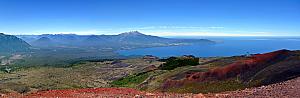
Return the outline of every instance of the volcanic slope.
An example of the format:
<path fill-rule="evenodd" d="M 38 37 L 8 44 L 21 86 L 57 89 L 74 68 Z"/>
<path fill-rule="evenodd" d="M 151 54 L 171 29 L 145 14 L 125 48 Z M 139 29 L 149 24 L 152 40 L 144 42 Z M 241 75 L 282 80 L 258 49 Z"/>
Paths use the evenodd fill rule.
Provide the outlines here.
<path fill-rule="evenodd" d="M 226 91 L 231 91 L 240 89 L 244 89 L 250 87 L 254 87 L 263 85 L 267 85 L 280 82 L 298 77 L 300 74 L 300 51 L 279 50 L 279 51 L 272 52 L 263 54 L 255 54 L 248 56 L 239 56 L 220 58 L 205 62 L 195 66 L 185 66 L 176 68 L 172 70 L 166 70 L 158 69 L 143 73 L 137 75 L 146 76 L 142 82 L 138 83 L 134 86 L 129 86 L 139 89 L 149 91 L 176 92 L 174 93 L 214 93 Z M 127 78 L 121 80 L 136 79 L 132 77 Z"/>

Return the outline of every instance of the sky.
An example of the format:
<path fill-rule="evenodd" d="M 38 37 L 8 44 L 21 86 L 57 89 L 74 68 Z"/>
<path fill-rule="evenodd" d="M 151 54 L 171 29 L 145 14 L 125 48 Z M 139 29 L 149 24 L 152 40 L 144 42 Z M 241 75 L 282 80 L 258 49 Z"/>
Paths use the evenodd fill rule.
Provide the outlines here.
<path fill-rule="evenodd" d="M 300 0 L 0 0 L 0 32 L 7 34 L 17 35 L 34 34 L 78 34 L 82 35 L 95 34 L 99 35 L 102 34 L 108 35 L 131 31 L 139 31 L 145 34 L 161 36 L 300 36 Z"/>

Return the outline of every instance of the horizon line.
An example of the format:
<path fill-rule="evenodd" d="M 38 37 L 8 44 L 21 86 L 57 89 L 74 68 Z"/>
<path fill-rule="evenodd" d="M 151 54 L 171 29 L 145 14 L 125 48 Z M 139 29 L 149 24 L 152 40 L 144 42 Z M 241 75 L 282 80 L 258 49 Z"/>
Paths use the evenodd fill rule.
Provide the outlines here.
<path fill-rule="evenodd" d="M 300 35 L 261 35 L 257 34 L 259 35 L 250 34 L 246 35 L 248 34 L 233 34 L 223 33 L 219 35 L 216 33 L 208 33 L 206 36 L 205 34 L 201 35 L 202 34 L 196 35 L 188 35 L 190 34 L 184 35 L 180 34 L 178 35 L 174 34 L 166 35 L 159 35 L 151 33 L 149 34 L 142 33 L 138 31 L 136 31 L 142 34 L 147 35 L 163 37 L 300 37 Z M 117 35 L 125 33 L 129 33 L 127 32 L 118 33 L 110 34 L 84 34 L 68 33 L 50 33 L 34 34 L 9 34 L 4 32 L 0 32 L 1 33 L 2 33 L 6 35 L 22 36 L 23 35 L 33 35 L 31 36 L 37 35 L 35 36 L 42 35 L 79 35 L 83 36 L 87 35 L 85 36 L 92 35 Z M 133 31 L 128 31 L 131 32 L 135 32 Z"/>

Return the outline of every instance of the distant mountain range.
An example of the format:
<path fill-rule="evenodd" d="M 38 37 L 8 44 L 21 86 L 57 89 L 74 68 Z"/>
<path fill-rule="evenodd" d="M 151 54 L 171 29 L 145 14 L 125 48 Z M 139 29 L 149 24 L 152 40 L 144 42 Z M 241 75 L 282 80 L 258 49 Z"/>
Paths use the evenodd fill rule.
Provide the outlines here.
<path fill-rule="evenodd" d="M 30 45 L 21 39 L 15 36 L 10 35 L 6 35 L 2 33 L 0 33 L 0 53 L 5 53 L 20 52 L 24 51 L 29 50 L 30 46 Z"/>
<path fill-rule="evenodd" d="M 131 49 L 136 48 L 151 47 L 168 46 L 181 45 L 202 44 L 200 45 L 209 44 L 213 44 L 214 42 L 209 40 L 203 39 L 176 39 L 164 38 L 156 36 L 146 35 L 141 33 L 137 31 L 131 31 L 133 32 L 120 33 L 122 34 L 114 35 L 86 35 L 64 34 L 54 34 L 32 35 L 18 35 L 18 37 L 24 40 L 30 44 L 35 47 L 49 48 L 58 47 L 70 47 L 75 48 L 96 49 L 110 49 L 114 50 L 123 49 Z"/>

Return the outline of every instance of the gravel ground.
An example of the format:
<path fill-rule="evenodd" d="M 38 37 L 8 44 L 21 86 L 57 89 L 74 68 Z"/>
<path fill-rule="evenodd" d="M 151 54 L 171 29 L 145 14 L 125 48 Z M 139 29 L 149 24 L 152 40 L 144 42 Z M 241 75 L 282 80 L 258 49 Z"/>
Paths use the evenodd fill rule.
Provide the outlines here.
<path fill-rule="evenodd" d="M 236 97 L 247 98 L 300 98 L 300 77 L 293 79 L 280 83 L 278 83 L 270 85 L 258 87 L 245 89 L 246 90 L 241 90 L 237 91 L 227 92 L 216 94 L 208 95 L 207 97 L 225 97 L 233 98 L 231 97 L 238 98 Z"/>
<path fill-rule="evenodd" d="M 283 82 L 265 86 L 250 88 L 244 90 L 232 91 L 214 94 L 185 94 L 163 93 L 149 93 L 127 88 L 95 88 L 83 89 L 63 90 L 59 90 L 41 91 L 25 95 L 17 94 L 12 93 L 7 95 L 1 94 L 0 93 L 0 97 L 7 98 L 117 98 L 115 97 L 122 98 L 300 98 L 300 77 L 294 79 Z"/>

